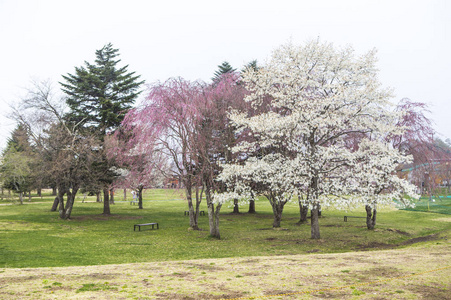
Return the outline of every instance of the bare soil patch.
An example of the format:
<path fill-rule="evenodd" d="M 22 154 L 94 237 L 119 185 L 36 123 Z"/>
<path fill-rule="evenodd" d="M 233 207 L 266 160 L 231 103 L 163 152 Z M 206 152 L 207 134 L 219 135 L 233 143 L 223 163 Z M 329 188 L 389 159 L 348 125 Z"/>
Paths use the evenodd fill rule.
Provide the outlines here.
<path fill-rule="evenodd" d="M 446 239 L 437 244 L 430 243 L 408 248 L 334 254 L 313 253 L 304 255 L 254 257 L 141 263 L 133 264 L 54 268 L 0 269 L 0 299 L 208 299 L 260 299 L 357 299 L 427 299 L 450 299 L 451 265 L 450 242 Z M 424 237 L 425 241 L 436 237 Z"/>

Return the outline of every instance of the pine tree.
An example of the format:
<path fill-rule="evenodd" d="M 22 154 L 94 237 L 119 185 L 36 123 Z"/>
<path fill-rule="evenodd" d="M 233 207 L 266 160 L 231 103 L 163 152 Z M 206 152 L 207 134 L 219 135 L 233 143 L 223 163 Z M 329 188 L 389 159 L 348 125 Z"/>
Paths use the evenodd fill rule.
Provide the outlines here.
<path fill-rule="evenodd" d="M 74 74 L 63 75 L 65 82 L 60 82 L 63 91 L 68 97 L 66 101 L 71 111 L 66 116 L 67 120 L 74 124 L 78 124 L 101 136 L 108 132 L 113 130 L 119 126 L 126 112 L 129 110 L 140 93 L 139 88 L 144 81 L 139 80 L 140 76 L 135 75 L 135 72 L 127 72 L 128 65 L 118 68 L 117 65 L 121 60 L 116 58 L 119 56 L 118 49 L 114 49 L 110 42 L 101 49 L 96 51 L 96 59 L 94 65 L 85 61 L 85 66 L 76 67 Z"/>
<path fill-rule="evenodd" d="M 68 122 L 82 128 L 95 135 L 99 139 L 100 151 L 104 148 L 102 144 L 107 133 L 112 132 L 120 125 L 126 113 L 132 106 L 140 92 L 139 88 L 144 83 L 135 72 L 127 72 L 128 65 L 119 68 L 118 49 L 114 49 L 110 42 L 101 49 L 96 51 L 96 59 L 94 65 L 85 61 L 85 66 L 75 68 L 75 74 L 63 75 L 65 82 L 60 82 L 63 91 L 68 97 L 66 101 L 71 111 L 65 115 Z M 105 154 L 101 152 L 100 159 L 93 163 L 93 172 L 99 180 L 99 184 L 103 187 L 104 197 L 104 214 L 110 214 L 109 201 L 109 187 L 113 180 L 115 175 L 111 170 L 111 165 Z"/>
<path fill-rule="evenodd" d="M 213 82 L 217 82 L 220 80 L 221 76 L 228 73 L 232 73 L 236 71 L 227 61 L 225 61 L 220 65 L 218 65 L 218 69 L 219 70 L 215 71 L 214 76 L 212 79 Z"/>

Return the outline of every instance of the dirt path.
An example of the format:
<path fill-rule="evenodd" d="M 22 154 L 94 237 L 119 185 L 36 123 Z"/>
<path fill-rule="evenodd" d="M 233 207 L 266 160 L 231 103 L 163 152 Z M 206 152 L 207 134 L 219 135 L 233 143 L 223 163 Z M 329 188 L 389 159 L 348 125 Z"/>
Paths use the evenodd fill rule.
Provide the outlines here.
<path fill-rule="evenodd" d="M 447 240 L 440 240 L 419 246 L 402 249 L 371 252 L 359 252 L 336 254 L 320 254 L 196 260 L 114 265 L 55 268 L 12 269 L 0 269 L 0 299 L 230 299 L 234 298 L 247 299 L 367 299 L 451 299 L 451 243 Z"/>

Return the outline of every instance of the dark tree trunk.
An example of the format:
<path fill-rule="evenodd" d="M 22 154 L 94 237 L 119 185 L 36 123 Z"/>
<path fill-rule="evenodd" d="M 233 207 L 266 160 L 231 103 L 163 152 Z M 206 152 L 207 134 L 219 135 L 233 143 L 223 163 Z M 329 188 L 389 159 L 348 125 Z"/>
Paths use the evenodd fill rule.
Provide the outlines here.
<path fill-rule="evenodd" d="M 233 213 L 235 214 L 239 214 L 239 208 L 238 199 L 234 199 L 234 204 Z"/>
<path fill-rule="evenodd" d="M 299 224 L 303 224 L 307 223 L 308 209 L 308 205 L 302 204 L 304 203 L 299 202 L 300 210 L 300 217 Z"/>
<path fill-rule="evenodd" d="M 249 201 L 249 208 L 248 213 L 256 213 L 255 206 L 255 200 L 253 199 Z"/>
<path fill-rule="evenodd" d="M 110 208 L 109 193 L 109 189 L 105 187 L 103 190 L 104 198 L 104 205 L 103 214 L 106 215 L 110 215 Z"/>
<path fill-rule="evenodd" d="M 42 190 L 40 187 L 37 189 L 37 193 L 38 197 L 41 197 L 42 199 Z"/>
<path fill-rule="evenodd" d="M 124 195 L 123 193 L 123 201 L 126 201 L 127 197 L 127 191 L 125 187 L 123 190 Z"/>
<path fill-rule="evenodd" d="M 59 198 L 57 197 L 55 197 L 51 210 L 53 213 L 53 211 L 57 211 L 58 206 L 59 202 Z"/>
<path fill-rule="evenodd" d="M 5 199 L 4 198 L 4 190 L 2 186 L 1 188 L 1 200 Z"/>
<path fill-rule="evenodd" d="M 143 188 L 144 187 L 140 186 L 138 188 L 138 207 L 139 209 L 143 209 L 143 205 L 142 194 Z"/>
<path fill-rule="evenodd" d="M 314 204 L 314 205 L 311 211 L 311 238 L 314 239 L 320 239 L 320 234 L 318 216 L 318 211 L 319 209 L 318 204 Z"/>
<path fill-rule="evenodd" d="M 52 186 L 52 194 L 51 195 L 53 196 L 57 196 L 57 187 L 56 186 Z"/>
<path fill-rule="evenodd" d="M 101 203 L 102 202 L 101 197 L 101 193 L 102 192 L 98 191 L 96 193 L 96 202 Z"/>
<path fill-rule="evenodd" d="M 366 205 L 365 207 L 367 215 L 366 221 L 367 225 L 367 227 L 369 230 L 373 230 L 376 224 L 376 216 L 377 210 L 376 212 L 376 207 L 375 205 L 373 209 L 370 205 Z"/>
<path fill-rule="evenodd" d="M 321 217 L 322 215 L 322 211 L 321 206 L 322 205 L 318 204 L 318 217 Z"/>
<path fill-rule="evenodd" d="M 30 203 L 32 198 L 31 195 L 31 190 L 29 190 L 28 193 L 28 200 Z"/>

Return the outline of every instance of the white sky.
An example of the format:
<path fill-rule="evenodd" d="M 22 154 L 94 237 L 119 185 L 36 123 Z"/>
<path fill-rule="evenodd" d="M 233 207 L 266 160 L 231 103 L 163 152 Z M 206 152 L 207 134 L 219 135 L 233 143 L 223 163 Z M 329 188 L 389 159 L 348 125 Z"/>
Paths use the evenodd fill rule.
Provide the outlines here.
<path fill-rule="evenodd" d="M 385 87 L 394 87 L 396 96 L 394 103 L 405 97 L 430 104 L 436 127 L 442 138 L 451 137 L 451 95 L 448 90 L 451 85 L 451 1 L 443 0 L 406 1 L 396 0 L 303 1 L 299 0 L 257 1 L 236 0 L 220 1 L 181 0 L 177 1 L 130 0 L 126 1 L 104 0 L 79 0 L 75 1 L 47 0 L 0 0 L 0 148 L 4 147 L 6 139 L 14 127 L 14 122 L 8 119 L 9 103 L 17 102 L 32 79 L 50 79 L 57 88 L 62 74 L 73 73 L 76 66 L 81 66 L 85 60 L 93 63 L 96 50 L 111 42 L 115 48 L 119 48 L 122 62 L 129 65 L 129 71 L 135 71 L 148 83 L 178 76 L 193 80 L 198 79 L 208 81 L 221 63 L 225 60 L 238 69 L 255 58 L 262 64 L 273 49 L 290 40 L 297 44 L 316 37 L 339 46 L 350 44 L 361 54 L 373 48 L 378 49 L 380 78 Z"/>

